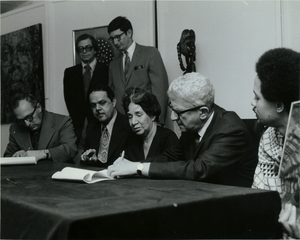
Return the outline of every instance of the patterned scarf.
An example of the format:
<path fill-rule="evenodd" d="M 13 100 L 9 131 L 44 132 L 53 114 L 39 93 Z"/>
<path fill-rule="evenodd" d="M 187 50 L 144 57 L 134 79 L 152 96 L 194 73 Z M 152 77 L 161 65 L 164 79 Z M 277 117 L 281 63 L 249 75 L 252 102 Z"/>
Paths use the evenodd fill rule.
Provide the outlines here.
<path fill-rule="evenodd" d="M 252 187 L 253 188 L 278 191 L 281 196 L 282 190 L 282 181 L 278 176 L 278 172 L 282 153 L 283 147 L 283 137 L 275 128 L 269 127 L 264 133 L 260 140 L 259 153 L 259 159 L 258 164 L 255 171 L 254 177 L 254 181 Z"/>

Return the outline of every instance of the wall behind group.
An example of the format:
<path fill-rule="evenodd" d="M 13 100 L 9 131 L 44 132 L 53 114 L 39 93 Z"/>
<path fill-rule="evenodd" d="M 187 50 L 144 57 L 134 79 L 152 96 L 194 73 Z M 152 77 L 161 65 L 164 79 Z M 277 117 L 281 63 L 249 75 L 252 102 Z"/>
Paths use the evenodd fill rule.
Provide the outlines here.
<path fill-rule="evenodd" d="M 298 23 L 300 22 L 300 1 L 165 1 L 157 0 L 157 16 L 158 46 L 166 67 L 170 82 L 182 74 L 178 60 L 176 46 L 184 29 L 193 29 L 196 34 L 196 70 L 210 78 L 216 89 L 216 103 L 229 110 L 234 110 L 243 118 L 254 118 L 250 103 L 253 96 L 252 90 L 253 80 L 255 76 L 255 63 L 260 55 L 271 48 L 280 47 L 288 47 L 300 52 L 300 31 Z M 64 69 L 73 65 L 73 30 L 105 26 L 116 16 L 126 16 L 132 23 L 134 30 L 134 40 L 140 44 L 155 46 L 155 16 L 154 1 L 99 1 L 34 1 L 31 5 L 1 15 L 1 35 L 42 22 L 44 61 L 46 110 L 68 115 L 63 96 L 63 77 Z M 1 156 L 4 152 L 8 139 L 8 131 L 9 125 L 1 125 Z M 173 127 L 169 121 L 168 126 Z"/>

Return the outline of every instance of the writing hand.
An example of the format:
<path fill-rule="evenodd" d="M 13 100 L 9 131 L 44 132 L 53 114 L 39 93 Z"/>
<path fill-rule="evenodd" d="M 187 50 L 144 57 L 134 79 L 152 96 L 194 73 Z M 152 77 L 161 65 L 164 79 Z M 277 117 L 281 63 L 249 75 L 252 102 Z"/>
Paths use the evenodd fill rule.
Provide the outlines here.
<path fill-rule="evenodd" d="M 114 165 L 110 165 L 107 170 L 107 173 L 109 176 L 114 178 L 120 176 L 127 176 L 132 175 L 136 173 L 136 170 L 137 162 L 132 162 L 124 158 L 120 157 L 112 164 Z"/>

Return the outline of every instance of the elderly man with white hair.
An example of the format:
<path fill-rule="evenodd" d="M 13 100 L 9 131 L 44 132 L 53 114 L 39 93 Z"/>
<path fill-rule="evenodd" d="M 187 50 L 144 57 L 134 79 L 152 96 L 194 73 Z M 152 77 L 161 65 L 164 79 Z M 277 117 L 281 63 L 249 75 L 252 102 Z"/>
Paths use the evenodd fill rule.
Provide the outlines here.
<path fill-rule="evenodd" d="M 179 143 L 172 148 L 157 156 L 147 159 L 147 162 L 132 162 L 126 159 L 119 158 L 108 169 L 108 174 L 113 177 L 137 174 L 150 177 L 150 178 L 183 179 L 235 186 L 251 187 L 253 180 L 254 171 L 257 163 L 257 157 L 251 137 L 246 126 L 235 112 L 225 110 L 214 103 L 214 88 L 208 78 L 198 73 L 193 72 L 184 75 L 173 81 L 170 86 L 167 93 L 170 99 L 169 106 L 172 110 L 171 117 L 171 121 L 176 121 L 182 133 Z"/>

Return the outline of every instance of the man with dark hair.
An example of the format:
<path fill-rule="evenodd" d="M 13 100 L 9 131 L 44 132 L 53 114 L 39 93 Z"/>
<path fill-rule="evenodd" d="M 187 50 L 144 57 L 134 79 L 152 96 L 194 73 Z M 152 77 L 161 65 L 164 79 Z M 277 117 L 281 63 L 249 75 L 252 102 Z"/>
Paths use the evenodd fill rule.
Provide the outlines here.
<path fill-rule="evenodd" d="M 109 68 L 109 85 L 113 90 L 115 94 L 117 102 L 117 110 L 124 114 L 124 110 L 122 106 L 122 98 L 126 89 L 130 87 L 137 87 L 145 90 L 155 95 L 160 103 L 161 109 L 160 123 L 164 125 L 167 111 L 167 96 L 166 94 L 168 86 L 168 79 L 164 64 L 158 50 L 154 47 L 144 46 L 140 45 L 133 41 L 133 29 L 130 21 L 124 17 L 118 17 L 111 21 L 108 27 L 108 32 L 110 36 L 110 40 L 123 54 L 123 55 L 111 61 Z"/>
<path fill-rule="evenodd" d="M 94 120 L 89 123 L 86 130 L 86 139 L 84 147 L 85 152 L 81 156 L 82 163 L 88 164 L 101 167 L 106 167 L 112 164 L 120 155 L 127 145 L 127 144 L 133 133 L 129 125 L 127 117 L 120 113 L 116 109 L 116 100 L 113 91 L 107 86 L 92 89 L 89 96 L 90 106 L 94 115 Z"/>
<path fill-rule="evenodd" d="M 77 135 L 77 144 L 80 141 L 85 124 L 85 121 L 90 122 L 93 118 L 93 114 L 89 106 L 88 94 L 92 88 L 108 84 L 108 68 L 105 64 L 98 62 L 96 58 L 97 48 L 97 42 L 94 37 L 88 34 L 84 34 L 79 36 L 76 40 L 76 51 L 82 62 L 72 67 L 65 69 L 64 76 L 64 97 L 67 108 L 70 115 L 73 121 L 76 137 Z"/>
<path fill-rule="evenodd" d="M 58 162 L 65 162 L 73 159 L 77 153 L 76 138 L 74 132 L 71 118 L 69 117 L 49 112 L 43 109 L 35 97 L 29 94 L 21 93 L 14 97 L 12 104 L 13 111 L 16 118 L 16 123 L 13 123 L 10 127 L 9 143 L 3 157 L 18 157 L 33 156 L 38 161 L 42 159 L 49 159 Z"/>

